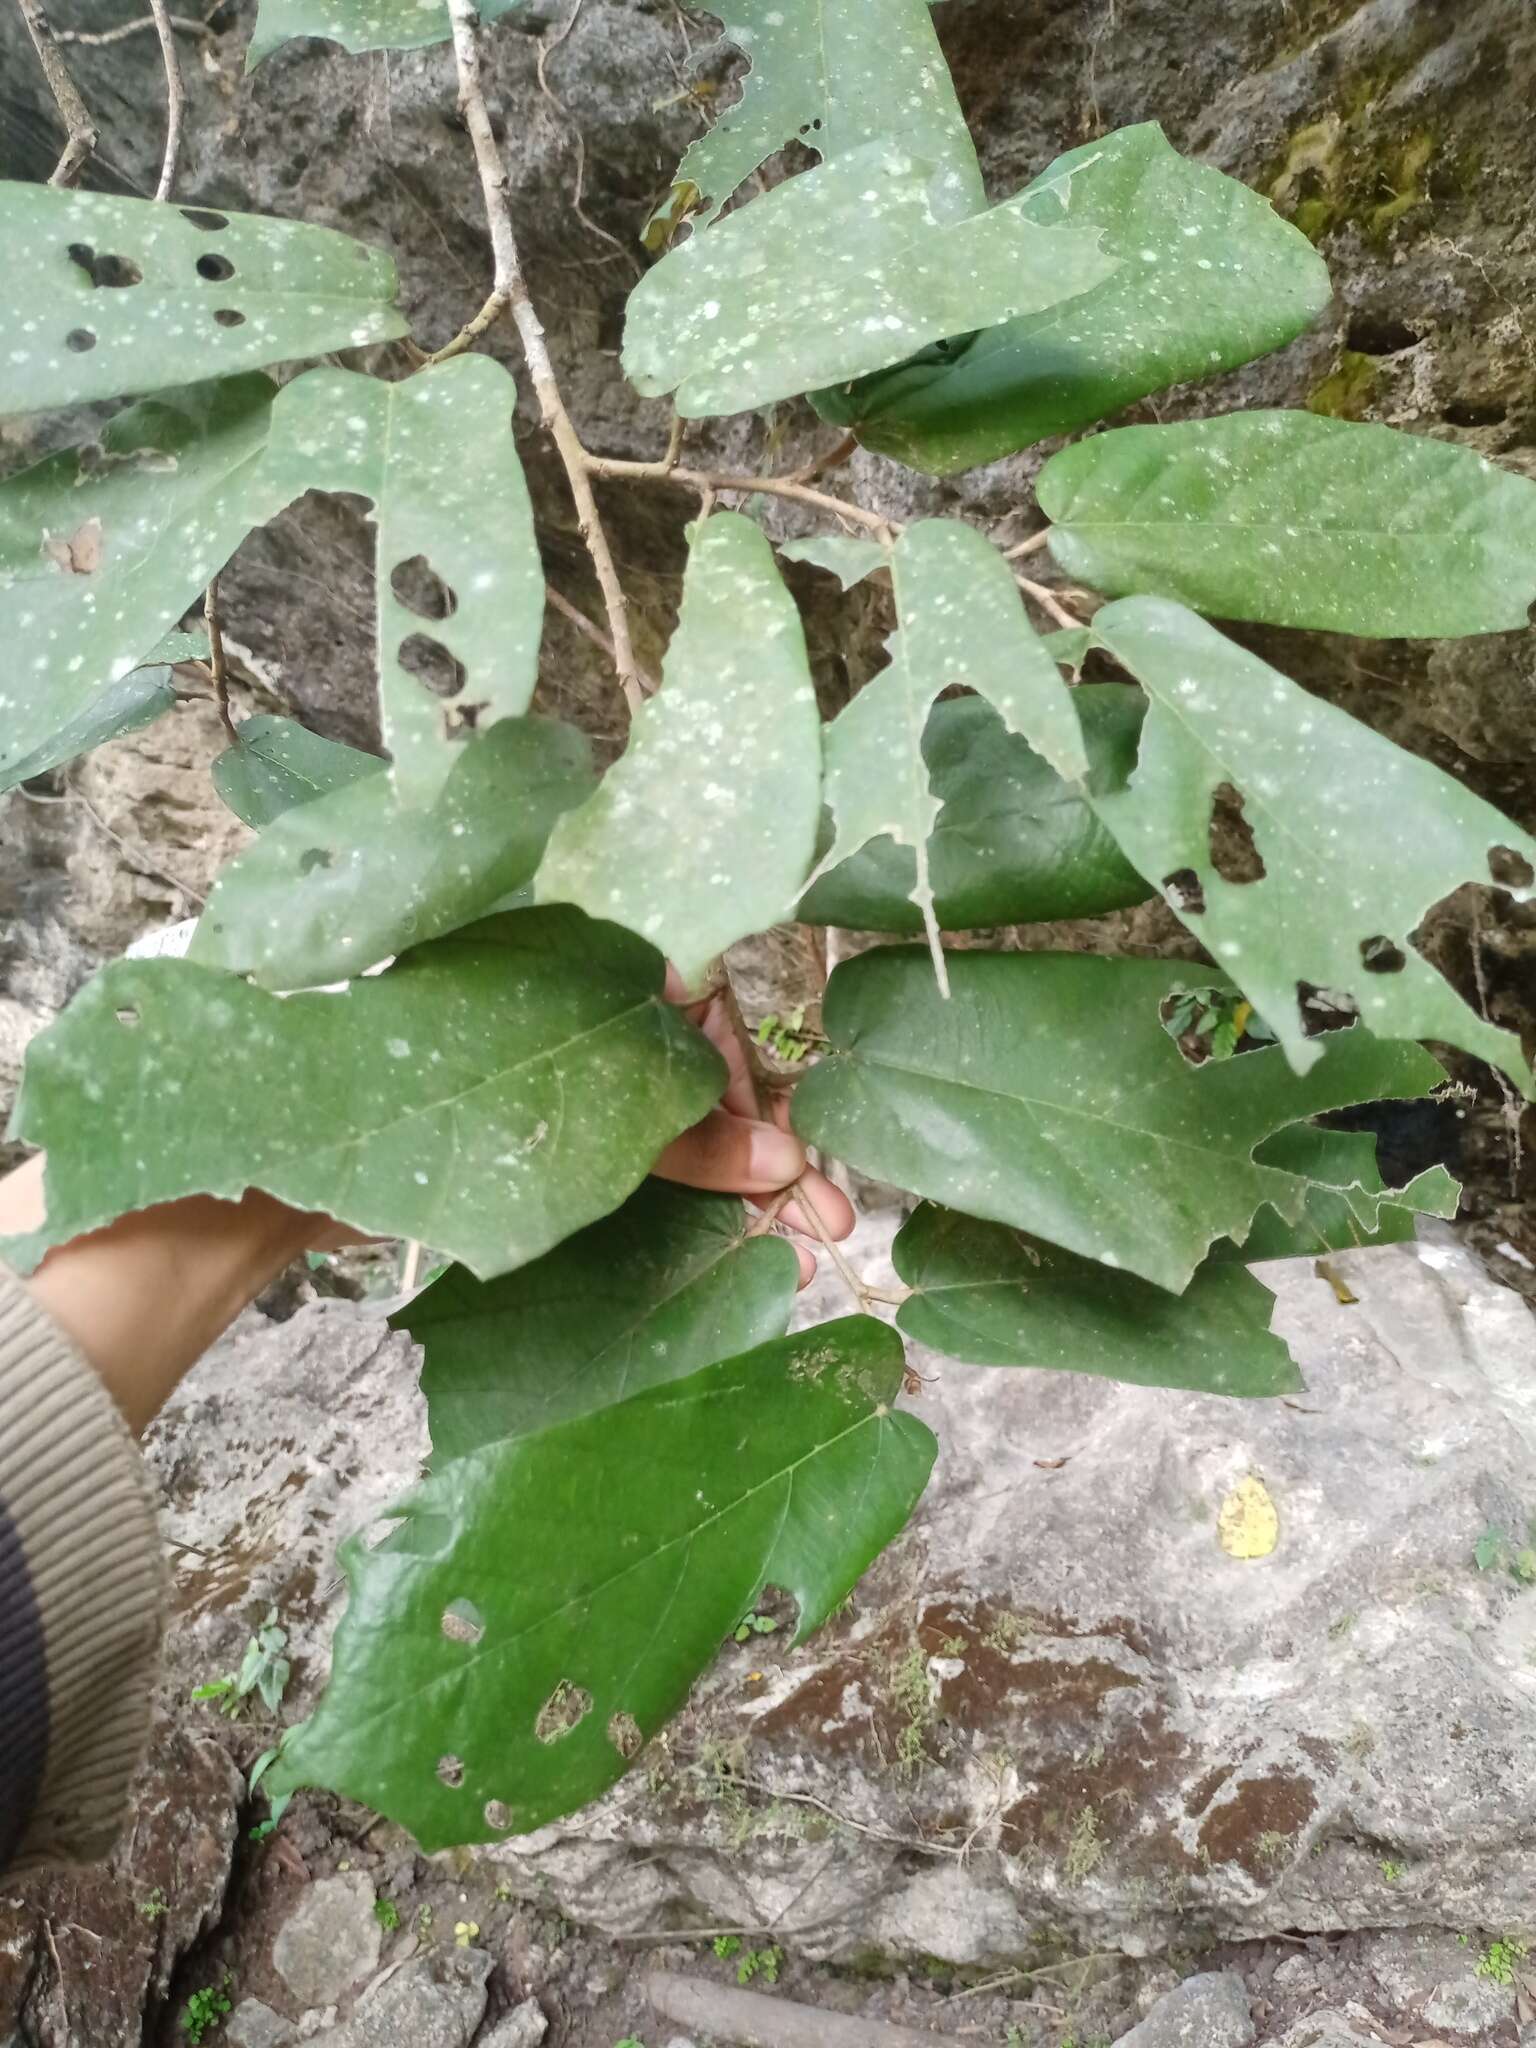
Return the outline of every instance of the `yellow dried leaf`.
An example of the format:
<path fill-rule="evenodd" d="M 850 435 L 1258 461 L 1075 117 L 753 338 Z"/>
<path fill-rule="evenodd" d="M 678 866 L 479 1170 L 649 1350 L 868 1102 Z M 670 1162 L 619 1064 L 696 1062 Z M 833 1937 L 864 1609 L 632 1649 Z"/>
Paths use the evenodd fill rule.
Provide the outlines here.
<path fill-rule="evenodd" d="M 1222 1548 L 1230 1557 L 1247 1560 L 1268 1557 L 1276 1549 L 1279 1538 L 1279 1517 L 1273 1498 L 1261 1480 L 1251 1475 L 1238 1483 L 1223 1501 L 1218 1520 L 1218 1536 Z"/>

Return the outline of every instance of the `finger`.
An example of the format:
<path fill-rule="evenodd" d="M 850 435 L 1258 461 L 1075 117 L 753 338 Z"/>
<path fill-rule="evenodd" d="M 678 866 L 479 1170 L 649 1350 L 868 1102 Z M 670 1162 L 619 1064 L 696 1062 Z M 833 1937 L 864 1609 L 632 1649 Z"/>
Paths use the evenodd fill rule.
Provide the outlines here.
<path fill-rule="evenodd" d="M 855 1213 L 847 1197 L 826 1176 L 808 1167 L 799 1180 L 800 1188 L 805 1189 L 828 1236 L 835 1242 L 840 1242 L 852 1234 L 856 1220 Z M 807 1210 L 797 1199 L 787 1206 L 780 1219 L 789 1227 L 819 1240 L 821 1233 Z"/>
<path fill-rule="evenodd" d="M 804 1149 L 797 1138 L 771 1124 L 749 1121 L 719 1108 L 667 1147 L 653 1169 L 660 1177 L 713 1191 L 771 1195 L 796 1180 L 806 1165 Z"/>
<path fill-rule="evenodd" d="M 802 1291 L 810 1285 L 817 1273 L 817 1262 L 814 1256 L 806 1247 L 797 1244 L 792 1246 L 795 1252 L 799 1266 L 799 1275 L 797 1283 L 797 1291 Z"/>

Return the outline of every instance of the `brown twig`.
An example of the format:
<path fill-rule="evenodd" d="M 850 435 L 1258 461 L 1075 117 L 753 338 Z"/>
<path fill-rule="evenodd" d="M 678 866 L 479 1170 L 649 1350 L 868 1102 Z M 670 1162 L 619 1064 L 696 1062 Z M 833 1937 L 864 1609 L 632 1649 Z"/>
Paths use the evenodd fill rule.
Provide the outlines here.
<path fill-rule="evenodd" d="M 551 586 L 546 586 L 546 602 L 565 618 L 579 632 L 602 650 L 609 660 L 618 666 L 613 641 L 577 606 Z M 637 665 L 636 672 L 647 694 L 653 695 L 660 687 L 660 682 L 646 670 Z"/>
<path fill-rule="evenodd" d="M 585 210 L 586 147 L 583 132 L 549 83 L 547 69 L 549 61 L 570 36 L 585 6 L 585 0 L 576 0 L 559 30 L 538 43 L 536 55 L 537 79 L 541 93 L 555 110 L 573 141 L 576 160 L 576 176 L 571 205 L 576 217 L 593 236 L 611 246 L 634 270 L 637 277 L 644 275 L 644 266 L 631 248 L 593 220 Z"/>
<path fill-rule="evenodd" d="M 20 11 L 38 56 L 41 68 L 66 130 L 66 146 L 48 182 L 51 186 L 68 187 L 77 182 L 96 146 L 99 132 L 60 54 L 55 33 L 40 0 L 19 0 Z"/>
<path fill-rule="evenodd" d="M 785 498 L 834 515 L 882 536 L 891 532 L 896 524 L 886 517 L 799 482 L 795 477 L 761 477 L 713 473 L 671 464 L 666 461 L 644 462 L 589 456 L 591 473 L 601 478 L 622 481 L 669 483 L 694 492 L 709 490 L 750 495 L 758 493 Z"/>
<path fill-rule="evenodd" d="M 519 333 L 543 421 L 561 457 L 575 505 L 580 530 L 603 593 L 620 684 L 632 714 L 642 706 L 645 694 L 633 651 L 626 599 L 592 489 L 593 469 L 563 402 L 542 323 L 532 302 L 521 265 L 510 208 L 508 171 L 492 127 L 482 81 L 478 33 L 479 19 L 472 0 L 448 0 L 454 53 L 459 82 L 458 103 L 471 139 L 481 183 L 494 256 L 494 292 L 504 295 Z"/>
<path fill-rule="evenodd" d="M 1081 628 L 1086 622 L 1063 605 L 1055 592 L 1048 587 L 1019 574 L 1016 578 L 1021 590 L 1035 602 L 1060 628 L 1072 630 Z"/>
<path fill-rule="evenodd" d="M 1047 545 L 1049 538 L 1049 528 L 1045 528 L 1005 551 L 1005 559 L 1015 561 L 1036 552 Z"/>
<path fill-rule="evenodd" d="M 55 30 L 55 40 L 60 43 L 72 43 L 87 47 L 104 47 L 118 42 L 149 29 L 159 28 L 155 14 L 149 14 L 107 31 L 94 32 L 72 29 Z M 175 31 L 196 36 L 207 41 L 217 40 L 214 33 L 207 23 L 179 15 L 170 15 L 166 17 Z"/>
<path fill-rule="evenodd" d="M 185 97 L 175 45 L 175 33 L 165 0 L 149 0 L 151 15 L 158 35 L 165 75 L 167 104 L 166 131 L 161 170 L 155 194 L 156 200 L 163 201 L 170 199 L 177 169 Z"/>
<path fill-rule="evenodd" d="M 501 289 L 492 292 L 479 310 L 443 348 L 431 353 L 415 352 L 417 358 L 416 367 L 422 368 L 446 361 L 466 351 L 479 337 L 489 329 L 507 308 L 509 302 L 506 294 Z"/>
<path fill-rule="evenodd" d="M 209 673 L 222 722 L 232 743 L 239 744 L 239 734 L 232 717 L 229 694 L 227 666 L 222 636 L 222 626 L 218 596 L 218 577 L 213 577 L 205 592 L 204 613 L 210 645 Z"/>

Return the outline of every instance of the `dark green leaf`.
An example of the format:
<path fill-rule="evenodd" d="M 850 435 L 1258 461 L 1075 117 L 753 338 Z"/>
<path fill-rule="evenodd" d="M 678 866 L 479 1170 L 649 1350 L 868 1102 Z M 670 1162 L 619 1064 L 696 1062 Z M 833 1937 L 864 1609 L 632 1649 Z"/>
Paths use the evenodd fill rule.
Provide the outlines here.
<path fill-rule="evenodd" d="M 13 780 L 15 768 L 72 728 L 85 729 L 98 715 L 98 699 L 141 667 L 255 523 L 269 515 L 251 503 L 250 479 L 265 442 L 274 387 L 264 376 L 247 376 L 141 403 L 117 415 L 102 431 L 100 447 L 68 449 L 0 484 L 0 636 L 17 655 L 0 681 L 0 777 Z"/>
<path fill-rule="evenodd" d="M 1202 1264 L 1181 1296 L 1007 1227 L 923 1204 L 899 1233 L 893 1254 L 898 1275 L 917 1291 L 900 1308 L 897 1324 L 911 1338 L 967 1363 L 1073 1371 L 1137 1385 L 1182 1388 L 1229 1396 L 1266 1397 L 1299 1391 L 1304 1383 L 1284 1343 L 1269 1333 L 1274 1297 L 1240 1265 Z"/>
<path fill-rule="evenodd" d="M 343 992 L 278 997 L 188 960 L 118 961 L 97 975 L 29 1049 L 13 1134 L 47 1150 L 47 1225 L 34 1239 L 0 1245 L 13 1264 L 32 1264 L 42 1251 L 129 1211 L 196 1192 L 233 1198 L 254 1185 L 301 1209 L 327 1212 L 363 1231 L 426 1241 L 488 1278 L 527 1262 L 618 1205 L 640 1183 L 660 1149 L 709 1110 L 724 1083 L 723 1061 L 661 996 L 665 963 L 643 942 L 570 911 L 515 912 L 413 952 L 384 976 L 354 980 Z"/>
<path fill-rule="evenodd" d="M 1082 441 L 1050 459 L 1038 479 L 1039 503 L 1053 520 L 1051 551 L 1068 574 L 1114 596 L 1157 593 L 1217 616 L 1373 636 L 1437 637 L 1522 629 L 1536 594 L 1536 481 L 1501 470 L 1470 448 L 1304 412 L 1260 411 L 1162 427 L 1130 427 Z"/>
<path fill-rule="evenodd" d="M 1008 733 L 997 713 L 981 698 L 942 701 L 932 710 L 923 739 L 923 756 L 940 811 L 928 845 L 935 914 L 941 929 L 959 930 L 1092 916 L 1143 901 L 1151 891 L 1100 824 L 1081 787 L 1063 781 L 1022 737 Z M 817 881 L 802 900 L 799 914 L 806 922 L 914 935 L 922 930 L 922 915 L 912 899 L 917 871 L 915 851 L 882 836 Z M 1085 685 L 1073 693 L 1095 785 L 1120 786 L 1133 765 L 1145 700 L 1122 684 Z"/>
<path fill-rule="evenodd" d="M 738 513 L 717 513 L 699 529 L 691 547 L 679 626 L 666 656 L 664 688 L 635 718 L 628 748 L 590 799 L 555 826 L 535 887 L 540 902 L 570 902 L 642 934 L 664 951 L 691 984 L 727 946 L 788 916 L 813 862 L 820 805 L 822 732 L 800 618 L 760 529 Z"/>
<path fill-rule="evenodd" d="M 8 258 L 0 279 L 0 329 L 8 339 L 0 364 L 0 413 L 59 407 L 166 387 L 399 337 L 408 325 L 394 305 L 396 273 L 389 255 L 323 226 L 23 183 L 0 182 L 0 237 Z"/>
<path fill-rule="evenodd" d="M 1436 1062 L 1416 1047 L 1380 1042 L 1358 1027 L 1331 1036 L 1326 1057 L 1304 1078 L 1291 1072 L 1278 1046 L 1194 1068 L 1165 1031 L 1158 1010 L 1189 970 L 1179 963 L 1052 954 L 950 953 L 951 1001 L 941 999 L 920 950 L 886 947 L 839 966 L 828 988 L 822 1023 L 838 1054 L 812 1069 L 796 1090 L 793 1121 L 801 1136 L 872 1177 L 1046 1238 L 1053 1243 L 1181 1292 L 1215 1238 L 1242 1234 L 1266 1201 L 1290 1219 L 1302 1213 L 1310 1184 L 1304 1177 L 1254 1162 L 1255 1145 L 1274 1131 L 1332 1107 L 1424 1092 L 1443 1077 Z"/>
<path fill-rule="evenodd" d="M 198 926 L 190 958 L 250 975 L 265 989 L 300 989 L 344 979 L 395 953 L 442 936 L 487 914 L 531 881 L 556 818 L 588 797 L 594 781 L 587 740 L 570 727 L 531 717 L 505 720 L 458 753 L 447 783 L 429 807 L 402 807 L 387 776 L 368 772 L 282 814 L 221 873 Z"/>
<path fill-rule="evenodd" d="M 1443 1166 L 1430 1167 L 1404 1188 L 1387 1191 L 1377 1164 L 1375 1138 L 1368 1132 L 1337 1131 L 1301 1123 L 1266 1140 L 1256 1151 L 1258 1161 L 1306 1176 L 1312 1183 L 1302 1214 L 1290 1223 L 1269 1207 L 1261 1209 L 1240 1248 L 1225 1240 L 1213 1248 L 1212 1259 L 1251 1262 L 1414 1241 L 1418 1216 L 1454 1217 L 1461 1189 Z M 1380 1200 L 1374 1222 L 1356 1212 L 1362 1194 Z"/>
<path fill-rule="evenodd" d="M 1097 614 L 1094 636 L 1144 685 L 1150 700 L 1136 770 L 1127 785 L 1092 796 L 1100 817 L 1141 873 L 1162 886 L 1175 912 L 1241 986 L 1300 1072 L 1322 1056 L 1323 1039 L 1308 1037 L 1298 996 L 1303 986 L 1326 990 L 1334 1003 L 1352 998 L 1375 1036 L 1442 1040 L 1528 1079 L 1517 1035 L 1479 1016 L 1410 943 L 1428 908 L 1465 883 L 1498 879 L 1501 849 L 1536 871 L 1536 840 L 1446 774 L 1309 694 L 1177 603 L 1144 597 L 1113 604 Z M 1212 820 L 1219 791 L 1236 790 L 1264 873 L 1259 880 L 1227 880 L 1212 860 Z M 1525 899 L 1536 891 L 1510 882 L 1511 893 Z"/>
<path fill-rule="evenodd" d="M 1021 212 L 1043 225 L 1103 229 L 1105 252 L 1121 260 L 1118 271 L 1087 294 L 991 329 L 882 374 L 815 395 L 827 418 L 856 428 L 863 443 L 925 472 L 948 474 L 993 460 L 1050 436 L 1076 430 L 1168 385 L 1229 370 L 1294 338 L 1326 307 L 1331 291 L 1326 267 L 1306 239 L 1245 186 L 1175 152 L 1154 123 L 1106 135 L 1058 159 L 1017 199 Z"/>
<path fill-rule="evenodd" d="M 290 719 L 262 714 L 241 722 L 236 742 L 216 759 L 211 770 L 216 790 L 231 811 L 253 830 L 264 830 L 283 813 L 388 767 L 381 758 L 324 738 Z"/>
<path fill-rule="evenodd" d="M 372 1551 L 355 1541 L 344 1555 L 352 1591 L 335 1643 L 331 1682 L 313 1718 L 292 1734 L 268 1778 L 269 1790 L 321 1783 L 400 1821 L 427 1851 L 524 1832 L 583 1805 L 611 1785 L 681 1702 L 766 1583 L 780 1586 L 799 1602 L 799 1640 L 820 1624 L 909 1517 L 927 1479 L 936 1446 L 920 1422 L 893 1409 L 904 1373 L 901 1340 L 884 1324 L 860 1316 L 777 1341 L 596 1413 L 453 1458 L 399 1506 L 404 1525 Z"/>
<path fill-rule="evenodd" d="M 134 670 L 128 676 L 98 692 L 80 711 L 57 729 L 48 741 L 0 772 L 0 794 L 107 742 L 144 727 L 172 709 L 177 698 L 169 667 L 157 666 Z"/>
<path fill-rule="evenodd" d="M 493 1440 L 516 1437 L 611 1406 L 780 1336 L 787 1330 L 799 1273 L 793 1250 L 782 1238 L 748 1237 L 742 1203 L 651 1179 L 619 1210 L 518 1271 L 484 1283 L 454 1266 L 392 1319 L 425 1347 L 422 1387 L 427 1397 L 435 1464 L 471 1453 Z"/>
<path fill-rule="evenodd" d="M 417 48 L 449 39 L 451 24 L 445 0 L 261 0 L 246 62 L 249 71 L 285 42 L 295 38 L 315 38 L 335 42 L 349 52 Z M 485 23 L 495 22 L 521 4 L 523 0 L 477 0 L 476 12 Z"/>

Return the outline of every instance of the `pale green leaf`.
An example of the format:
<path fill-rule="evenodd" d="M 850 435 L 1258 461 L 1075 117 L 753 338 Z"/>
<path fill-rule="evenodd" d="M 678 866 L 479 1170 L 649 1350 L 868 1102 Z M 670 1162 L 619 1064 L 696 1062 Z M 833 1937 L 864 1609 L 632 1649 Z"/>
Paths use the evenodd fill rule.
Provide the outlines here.
<path fill-rule="evenodd" d="M 327 1212 L 365 1232 L 424 1240 L 488 1278 L 527 1262 L 618 1205 L 641 1181 L 660 1150 L 709 1110 L 724 1082 L 723 1062 L 661 994 L 665 963 L 649 946 L 573 911 L 518 911 L 411 953 L 385 975 L 351 981 L 344 992 L 279 997 L 189 960 L 117 961 L 98 974 L 29 1049 L 12 1135 L 47 1150 L 47 1225 L 34 1239 L 0 1245 L 13 1265 L 134 1209 L 196 1192 L 231 1198 L 257 1186 L 300 1209 Z"/>
<path fill-rule="evenodd" d="M 395 339 L 408 325 L 395 305 L 396 273 L 389 255 L 324 226 L 21 183 L 0 182 L 0 237 L 7 255 L 0 281 L 0 413 L 59 407 L 233 374 L 274 363 Z"/>
<path fill-rule="evenodd" d="M 435 1464 L 472 1453 L 493 1440 L 518 1436 L 600 1410 L 785 1334 L 799 1278 L 795 1253 L 781 1237 L 746 1237 L 746 1214 L 740 1201 L 652 1179 L 619 1210 L 518 1271 L 484 1283 L 455 1266 L 391 1319 L 424 1346 L 423 1390 L 427 1398 Z"/>
<path fill-rule="evenodd" d="M 836 576 L 845 592 L 877 570 L 889 566 L 890 550 L 876 540 L 839 534 L 823 534 L 777 543 L 778 551 L 785 560 L 809 563 Z"/>
<path fill-rule="evenodd" d="M 1153 892 L 1101 825 L 1081 785 L 1065 783 L 1022 738 L 1008 733 L 997 713 L 982 698 L 968 697 L 935 704 L 922 737 L 922 751 L 934 797 L 942 804 L 928 843 L 935 918 L 942 930 L 951 931 L 1094 916 L 1144 901 Z M 821 877 L 803 897 L 798 914 L 803 921 L 861 930 L 917 934 L 923 930 L 922 914 L 912 898 L 917 872 L 915 850 L 882 836 Z M 1144 699 L 1125 685 L 1101 684 L 1082 687 L 1073 693 L 1095 785 L 1122 783 L 1134 764 Z"/>
<path fill-rule="evenodd" d="M 1134 865 L 1164 891 L 1179 917 L 1244 990 L 1300 1072 L 1322 1057 L 1322 1040 L 1306 1036 L 1298 995 L 1303 984 L 1354 1003 L 1377 1037 L 1444 1040 L 1528 1080 L 1518 1037 L 1479 1016 L 1410 943 L 1428 908 L 1466 883 L 1504 879 L 1522 901 L 1533 895 L 1536 840 L 1450 777 L 1307 692 L 1180 605 L 1140 597 L 1106 607 L 1095 620 L 1095 637 L 1143 684 L 1150 701 L 1135 771 L 1126 786 L 1094 795 L 1099 815 Z M 1257 881 L 1225 880 L 1212 862 L 1211 827 L 1218 791 L 1236 790 L 1265 874 Z"/>
<path fill-rule="evenodd" d="M 503 721 L 457 753 L 449 778 L 430 806 L 401 806 L 387 774 L 356 774 L 330 792 L 283 811 L 220 875 L 197 927 L 190 958 L 250 976 L 265 989 L 302 989 L 348 978 L 383 959 L 459 928 L 495 909 L 532 879 L 555 819 L 586 798 L 594 785 L 589 749 L 582 734 L 558 723 L 530 718 Z"/>
<path fill-rule="evenodd" d="M 1074 431 L 1166 386 L 1226 371 L 1289 342 L 1328 305 L 1331 289 L 1326 266 L 1306 239 L 1245 185 L 1175 153 L 1155 123 L 1123 129 L 1069 152 L 1051 165 L 1014 202 L 1026 217 L 1044 225 L 1103 230 L 1105 253 L 1121 260 L 1117 271 L 1089 293 L 936 349 L 881 375 L 814 395 L 826 417 L 855 428 L 865 445 L 927 472 L 948 474 L 991 461 L 1053 435 Z"/>
<path fill-rule="evenodd" d="M 690 983 L 729 945 L 790 915 L 813 859 L 820 808 L 821 726 L 800 619 L 760 530 L 740 514 L 722 513 L 704 522 L 691 547 L 679 626 L 666 657 L 664 687 L 635 718 L 628 748 L 589 801 L 556 824 L 535 885 L 538 901 L 572 903 L 644 935 L 664 951 Z"/>
<path fill-rule="evenodd" d="M 1461 1188 L 1443 1166 L 1428 1168 L 1403 1189 L 1387 1190 L 1377 1164 L 1375 1135 L 1301 1124 L 1275 1134 L 1256 1150 L 1260 1162 L 1305 1175 L 1313 1183 L 1299 1219 L 1290 1223 L 1268 1207 L 1260 1210 L 1240 1247 L 1226 1240 L 1213 1247 L 1212 1259 L 1239 1260 L 1245 1263 L 1413 1241 L 1418 1216 L 1455 1217 Z"/>
<path fill-rule="evenodd" d="M 961 218 L 980 211 L 986 203 L 978 163 L 929 14 L 926 0 L 729 0 L 720 11 L 724 41 L 736 46 L 751 60 L 741 97 L 720 114 L 710 132 L 690 146 L 678 169 L 675 186 L 694 185 L 703 198 L 703 220 L 713 220 L 735 191 L 771 154 L 795 140 L 829 161 L 890 136 L 943 171 L 933 197 L 939 219 Z"/>
<path fill-rule="evenodd" d="M 317 735 L 291 719 L 261 714 L 243 721 L 237 729 L 237 740 L 214 761 L 211 772 L 216 789 L 230 810 L 246 824 L 259 832 L 296 805 L 306 804 L 362 777 L 381 774 L 388 765 L 381 758 Z"/>
<path fill-rule="evenodd" d="M 1114 596 L 1158 593 L 1217 616 L 1373 636 L 1436 637 L 1523 629 L 1536 594 L 1536 482 L 1500 469 L 1470 448 L 1304 412 L 1260 411 L 1162 427 L 1131 427 L 1082 441 L 1051 458 L 1038 479 L 1039 502 L 1053 521 L 1051 551 L 1068 574 Z"/>
<path fill-rule="evenodd" d="M 1284 1343 L 1269 1331 L 1275 1298 L 1239 1264 L 1201 1264 L 1182 1296 L 1005 1226 L 923 1204 L 899 1233 L 892 1252 L 898 1276 L 915 1290 L 898 1312 L 898 1325 L 908 1336 L 949 1356 L 974 1364 L 1070 1371 L 1143 1386 L 1179 1388 L 1229 1396 L 1269 1397 L 1301 1391 L 1304 1382 Z"/>
<path fill-rule="evenodd" d="M 458 745 L 496 720 L 526 713 L 535 688 L 545 589 L 527 489 L 510 430 L 517 390 L 510 374 L 488 356 L 468 353 L 393 384 L 345 370 L 312 371 L 285 388 L 272 412 L 272 446 L 259 481 L 273 509 L 310 487 L 371 498 L 377 531 L 377 588 L 381 721 L 395 788 L 407 803 L 430 802 L 452 770 Z M 435 676 L 431 687 L 413 671 L 412 662 Z"/>
<path fill-rule="evenodd" d="M 0 771 L 0 794 L 107 742 L 148 725 L 175 706 L 176 692 L 168 666 L 145 666 L 95 694 L 79 712 L 62 724 L 44 744 Z"/>
<path fill-rule="evenodd" d="M 1359 1026 L 1329 1037 L 1327 1055 L 1303 1078 L 1291 1072 L 1278 1046 L 1195 1067 L 1187 1062 L 1161 1022 L 1158 1009 L 1189 973 L 1182 963 L 1055 954 L 950 953 L 951 1001 L 942 1001 L 919 949 L 885 947 L 839 966 L 827 991 L 822 1022 L 836 1054 L 813 1068 L 796 1090 L 793 1121 L 801 1136 L 869 1176 L 1030 1233 L 1180 1292 L 1216 1238 L 1243 1234 L 1263 1203 L 1290 1219 L 1302 1213 L 1310 1183 L 1304 1176 L 1254 1162 L 1254 1148 L 1271 1133 L 1326 1109 L 1423 1093 L 1443 1078 L 1439 1065 L 1418 1047 L 1377 1041 Z"/>
<path fill-rule="evenodd" d="M 1061 666 L 1080 672 L 1092 642 L 1092 632 L 1088 626 L 1061 629 L 1044 636 L 1044 644 L 1054 660 Z"/>
<path fill-rule="evenodd" d="M 745 411 L 798 395 L 816 385 L 882 368 L 943 335 L 992 325 L 1088 290 L 1113 268 L 1095 233 L 1035 226 L 1010 204 L 955 220 L 934 201 L 946 184 L 940 166 L 884 139 L 790 180 L 673 250 L 649 271 L 630 297 L 624 345 L 624 369 L 642 395 L 676 393 L 677 409 L 687 417 Z"/>
<path fill-rule="evenodd" d="M 335 42 L 349 52 L 416 48 L 447 40 L 452 30 L 446 0 L 261 0 L 245 64 L 249 71 L 284 43 L 295 38 L 315 38 Z M 493 23 L 521 4 L 523 0 L 477 0 L 476 11 L 484 23 Z"/>
<path fill-rule="evenodd" d="M 526 1832 L 586 1803 L 614 1783 L 673 1712 L 767 1583 L 781 1587 L 799 1602 L 799 1638 L 817 1628 L 909 1517 L 931 1471 L 935 1440 L 919 1421 L 894 1409 L 904 1370 L 897 1334 L 871 1317 L 855 1317 L 783 1339 L 595 1413 L 451 1458 L 398 1507 L 403 1525 L 372 1550 L 355 1540 L 344 1554 L 351 1596 L 335 1640 L 330 1683 L 312 1719 L 292 1733 L 268 1778 L 269 1789 L 320 1783 L 402 1823 L 426 1851 Z"/>
<path fill-rule="evenodd" d="M 77 720 L 89 721 L 101 692 L 123 682 L 146 661 L 256 522 L 269 515 L 256 505 L 250 482 L 265 442 L 274 387 L 264 376 L 254 375 L 201 386 L 136 405 L 118 414 L 102 431 L 100 445 L 66 450 L 0 484 L 0 639 L 15 654 L 0 678 L 0 776 L 6 776 Z"/>

